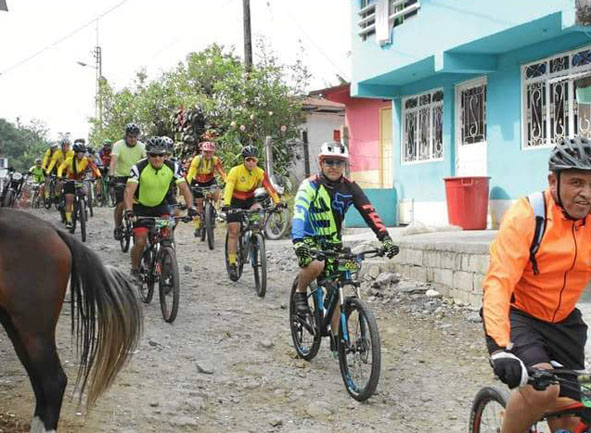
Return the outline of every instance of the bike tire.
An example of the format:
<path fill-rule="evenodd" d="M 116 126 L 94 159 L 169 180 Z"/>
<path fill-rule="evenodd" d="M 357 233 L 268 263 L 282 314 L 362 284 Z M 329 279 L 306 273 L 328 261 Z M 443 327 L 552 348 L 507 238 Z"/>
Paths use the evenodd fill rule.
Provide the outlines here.
<path fill-rule="evenodd" d="M 316 307 L 317 303 L 316 299 L 313 294 L 313 290 L 309 287 L 307 290 L 308 302 L 311 313 L 306 319 L 301 318 L 297 313 L 295 302 L 295 295 L 299 276 L 296 277 L 292 285 L 289 304 L 289 317 L 291 334 L 294 347 L 299 357 L 308 361 L 312 360 L 318 353 L 321 343 L 321 333 L 319 327 L 319 311 Z"/>
<path fill-rule="evenodd" d="M 365 401 L 374 394 L 378 384 L 381 365 L 380 350 L 380 337 L 376 320 L 366 303 L 357 298 L 347 298 L 344 305 L 339 328 L 338 345 L 338 354 L 341 373 L 347 392 L 358 401 Z M 356 366 L 367 365 L 371 355 L 371 361 L 368 379 L 352 377 L 357 374 L 353 370 Z M 358 317 L 358 323 L 354 319 L 354 312 Z M 345 324 L 341 323 L 344 317 Z M 343 334 L 346 328 L 346 335 Z"/>
<path fill-rule="evenodd" d="M 148 304 L 152 301 L 153 297 L 155 283 L 154 264 L 154 251 L 152 248 L 148 248 L 143 251 L 140 261 L 140 265 L 138 270 L 139 274 L 138 290 L 140 299 L 145 303 Z"/>
<path fill-rule="evenodd" d="M 204 215 L 202 215 L 200 216 L 201 220 L 201 229 L 200 238 L 201 242 L 205 242 L 207 235 L 207 234 Z"/>
<path fill-rule="evenodd" d="M 110 208 L 114 208 L 115 207 L 117 203 L 116 196 L 116 192 L 114 187 L 113 186 L 109 186 L 111 187 L 108 187 L 108 192 L 107 199 L 108 205 Z"/>
<path fill-rule="evenodd" d="M 162 246 L 159 253 L 160 268 L 161 272 L 159 282 L 159 293 L 162 316 L 167 323 L 172 323 L 176 318 L 179 306 L 180 290 L 180 280 L 176 256 L 174 248 L 170 246 Z"/>
<path fill-rule="evenodd" d="M 123 220 L 121 228 L 122 229 L 120 241 L 120 246 L 123 253 L 127 253 L 129 250 L 131 239 L 132 228 L 130 224 L 129 224 L 127 220 Z"/>
<path fill-rule="evenodd" d="M 78 204 L 75 200 L 72 206 L 71 221 L 72 225 L 70 231 L 71 234 L 74 234 L 76 228 L 78 216 Z M 65 198 L 63 204 L 64 222 L 65 220 L 65 211 L 66 207 L 65 202 Z"/>
<path fill-rule="evenodd" d="M 503 420 L 504 412 L 509 396 L 508 390 L 495 386 L 488 386 L 481 389 L 474 398 L 470 414 L 469 433 L 481 433 L 489 431 L 501 431 Z"/>
<path fill-rule="evenodd" d="M 79 217 L 81 237 L 82 242 L 86 242 L 87 234 L 86 226 L 88 217 L 87 203 L 84 198 L 80 198 L 79 205 L 78 204 Z"/>
<path fill-rule="evenodd" d="M 43 200 L 43 204 L 46 210 L 48 210 L 51 208 L 53 196 L 53 188 L 50 182 L 49 188 L 49 192 L 46 190 L 45 194 L 49 195 L 46 198 L 44 195 Z"/>
<path fill-rule="evenodd" d="M 251 253 L 250 257 L 255 279 L 255 286 L 257 294 L 261 298 L 265 296 L 267 283 L 267 276 L 266 255 L 264 239 L 262 233 L 257 233 L 252 236 L 250 241 Z"/>
<path fill-rule="evenodd" d="M 279 211 L 271 213 L 268 218 L 265 224 L 264 229 L 264 233 L 266 238 L 272 240 L 277 240 L 282 238 L 287 230 L 290 220 L 291 222 L 289 209 L 284 208 Z"/>
<path fill-rule="evenodd" d="M 208 202 L 205 207 L 205 226 L 204 230 L 207 232 L 207 241 L 209 249 L 212 250 L 214 249 L 214 236 L 215 220 L 214 209 L 211 203 Z"/>
<path fill-rule="evenodd" d="M 93 210 L 94 206 L 92 197 L 89 197 L 88 201 L 87 202 L 87 207 L 88 211 L 86 214 L 87 216 L 87 221 L 88 219 L 88 213 L 91 218 L 92 216 L 93 218 L 94 214 Z"/>
<path fill-rule="evenodd" d="M 243 236 L 239 235 L 237 249 L 237 259 L 236 263 L 237 269 L 237 277 L 234 281 L 238 281 L 242 275 L 243 267 L 243 260 L 241 250 L 242 252 L 242 237 Z M 225 246 L 225 260 L 226 268 L 229 278 L 230 276 L 230 267 L 228 255 L 228 245 L 229 235 L 230 234 L 226 233 Z"/>

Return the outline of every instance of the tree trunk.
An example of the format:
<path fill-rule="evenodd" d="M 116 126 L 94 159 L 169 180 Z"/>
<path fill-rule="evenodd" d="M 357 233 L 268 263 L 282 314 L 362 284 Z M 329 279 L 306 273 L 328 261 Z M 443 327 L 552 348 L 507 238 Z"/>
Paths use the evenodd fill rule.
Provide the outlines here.
<path fill-rule="evenodd" d="M 576 21 L 577 25 L 591 25 L 591 0 L 576 0 Z"/>

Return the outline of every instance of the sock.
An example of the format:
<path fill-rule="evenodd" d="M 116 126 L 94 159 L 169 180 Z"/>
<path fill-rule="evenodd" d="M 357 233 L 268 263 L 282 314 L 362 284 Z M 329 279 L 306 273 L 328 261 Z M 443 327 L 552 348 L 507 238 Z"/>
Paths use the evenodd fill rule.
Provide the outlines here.
<path fill-rule="evenodd" d="M 72 212 L 65 212 L 66 221 L 69 222 L 71 222 L 71 218 Z"/>
<path fill-rule="evenodd" d="M 201 227 L 201 223 L 200 216 L 199 218 L 198 216 L 194 218 L 194 227 L 195 229 L 199 229 Z"/>
<path fill-rule="evenodd" d="M 235 265 L 237 261 L 237 254 L 233 254 L 229 253 L 228 256 L 229 262 L 231 265 Z"/>

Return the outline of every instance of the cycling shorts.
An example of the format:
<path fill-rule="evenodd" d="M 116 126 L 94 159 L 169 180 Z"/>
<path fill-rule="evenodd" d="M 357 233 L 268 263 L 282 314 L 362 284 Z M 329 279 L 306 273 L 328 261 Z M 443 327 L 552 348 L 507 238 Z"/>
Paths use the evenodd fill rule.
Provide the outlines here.
<path fill-rule="evenodd" d="M 194 182 L 191 187 L 209 187 L 215 185 L 217 185 L 217 182 L 215 178 L 207 182 L 199 183 Z M 204 194 L 202 192 L 198 192 L 193 190 L 193 194 L 195 199 L 199 199 L 204 198 Z"/>
<path fill-rule="evenodd" d="M 114 181 L 116 204 L 123 202 L 124 197 L 124 193 L 128 177 L 115 177 L 113 181 Z"/>
<path fill-rule="evenodd" d="M 148 207 L 137 203 L 133 205 L 133 212 L 135 216 L 140 217 L 144 216 L 145 217 L 166 217 L 170 216 L 170 209 L 168 203 L 165 201 L 157 206 L 153 207 Z M 134 234 L 148 233 L 149 229 L 149 223 L 140 221 L 138 221 L 133 224 L 133 230 Z"/>
<path fill-rule="evenodd" d="M 234 209 L 239 209 L 248 210 L 256 203 L 254 197 L 244 200 L 240 199 L 232 198 L 230 207 Z M 226 219 L 227 223 L 237 222 L 241 222 L 242 218 L 241 214 L 235 214 L 229 213 Z"/>
<path fill-rule="evenodd" d="M 587 338 L 587 326 L 582 318 L 581 312 L 576 308 L 563 322 L 551 323 L 539 320 L 513 307 L 510 311 L 512 351 L 528 367 L 541 363 L 550 363 L 550 361 L 558 361 L 565 369 L 584 370 L 585 345 Z M 568 397 L 577 400 L 581 399 L 579 389 L 573 389 L 569 386 L 565 387 L 561 385 L 560 396 Z M 566 379 L 576 381 L 576 376 L 564 376 Z"/>

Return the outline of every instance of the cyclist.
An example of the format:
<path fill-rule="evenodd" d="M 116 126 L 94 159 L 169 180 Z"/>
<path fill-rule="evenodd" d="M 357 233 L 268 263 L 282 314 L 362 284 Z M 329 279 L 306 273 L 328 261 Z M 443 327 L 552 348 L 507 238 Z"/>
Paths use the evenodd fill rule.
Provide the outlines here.
<path fill-rule="evenodd" d="M 46 173 L 48 176 L 57 174 L 58 167 L 68 158 L 73 156 L 74 152 L 70 148 L 71 144 L 69 138 L 65 137 L 60 141 L 60 149 L 54 152 L 48 164 L 46 169 Z M 61 193 L 61 184 L 57 183 L 55 190 L 56 196 L 55 198 L 56 202 L 58 201 Z"/>
<path fill-rule="evenodd" d="M 103 174 L 106 175 L 108 174 L 108 170 L 110 166 L 112 147 L 113 149 L 113 144 L 112 140 L 107 139 L 103 140 L 101 151 L 98 152 L 98 155 L 102 161 L 103 169 L 104 170 Z"/>
<path fill-rule="evenodd" d="M 74 156 L 69 157 L 59 166 L 57 175 L 60 180 L 65 173 L 69 179 L 76 180 L 80 180 L 84 178 L 87 169 L 91 169 L 94 174 L 98 179 L 102 175 L 90 157 L 86 156 L 87 150 L 84 139 L 79 139 L 74 142 L 73 149 Z M 68 182 L 64 184 L 63 191 L 65 195 L 65 200 L 66 206 L 65 210 L 66 224 L 66 229 L 72 228 L 72 205 L 74 200 L 75 186 L 73 182 Z"/>
<path fill-rule="evenodd" d="M 343 176 L 349 157 L 347 148 L 339 142 L 327 142 L 322 144 L 318 159 L 320 173 L 303 181 L 296 194 L 292 227 L 292 239 L 300 268 L 297 291 L 295 301 L 298 314 L 305 315 L 309 313 L 306 291 L 309 284 L 319 276 L 325 267 L 325 262 L 316 260 L 312 256 L 312 249 L 338 250 L 342 247 L 341 230 L 345 215 L 350 206 L 354 205 L 381 242 L 386 251 L 387 256 L 391 258 L 398 253 L 398 247 L 394 245 L 382 220 L 360 187 L 355 182 Z M 332 327 L 336 336 L 340 311 L 338 307 L 333 314 Z M 333 349 L 335 342 L 331 341 Z"/>
<path fill-rule="evenodd" d="M 195 156 L 191 163 L 189 171 L 187 175 L 187 181 L 191 186 L 206 187 L 217 185 L 217 182 L 214 176 L 216 170 L 225 183 L 227 177 L 222 165 L 221 159 L 213 155 L 215 151 L 216 147 L 215 143 L 208 141 L 201 143 L 201 154 Z M 198 215 L 194 220 L 194 233 L 195 237 L 201 236 L 201 229 L 203 209 L 203 203 L 204 195 L 200 191 L 195 194 L 195 203 L 198 211 Z M 219 191 L 217 187 L 213 195 L 214 202 L 219 201 Z"/>
<path fill-rule="evenodd" d="M 39 196 L 44 197 L 45 172 L 42 166 L 42 158 L 37 158 L 34 165 L 28 170 L 29 174 L 33 176 L 34 183 L 39 185 Z"/>
<path fill-rule="evenodd" d="M 227 176 L 224 197 L 224 210 L 237 209 L 253 209 L 260 208 L 260 204 L 255 202 L 254 195 L 255 189 L 261 185 L 265 188 L 271 197 L 275 205 L 280 205 L 280 200 L 265 171 L 257 166 L 258 158 L 258 151 L 256 147 L 252 145 L 247 145 L 242 149 L 241 153 L 244 163 L 232 168 Z M 228 212 L 226 217 L 228 232 L 228 260 L 230 267 L 230 277 L 233 281 L 237 280 L 238 276 L 236 264 L 237 260 L 237 243 L 240 232 L 240 223 L 241 219 L 240 215 L 235 214 Z"/>
<path fill-rule="evenodd" d="M 49 147 L 44 154 L 42 162 L 42 167 L 45 171 L 46 170 L 50 162 L 53 155 L 57 150 L 59 146 L 60 145 L 56 142 L 52 142 Z"/>
<path fill-rule="evenodd" d="M 497 236 L 490 248 L 490 265 L 483 283 L 483 306 L 482 313 L 487 345 L 494 373 L 511 388 L 518 388 L 509 399 L 504 418 L 502 432 L 507 433 L 525 431 L 547 411 L 556 409 L 579 399 L 579 391 L 568 387 L 553 385 L 543 391 L 537 391 L 527 383 L 527 367 L 551 369 L 551 361 L 556 361 L 566 368 L 574 370 L 584 369 L 584 353 L 587 327 L 575 305 L 590 279 L 591 250 L 587 247 L 591 236 L 591 142 L 585 138 L 563 139 L 551 151 L 549 161 L 548 187 L 540 198 L 545 214 L 545 228 L 537 252 L 533 249 L 536 226 L 534 211 L 534 196 L 519 199 L 505 214 Z M 561 427 L 573 431 L 578 418 L 564 417 L 548 421 L 552 432 Z"/>
<path fill-rule="evenodd" d="M 173 208 L 172 213 L 175 216 L 179 216 L 181 212 L 180 208 L 178 205 L 178 189 L 174 180 L 171 183 L 169 190 L 166 196 L 167 203 Z M 183 173 L 182 168 L 178 163 L 177 158 L 175 158 L 173 153 L 174 149 L 174 141 L 170 137 L 166 136 L 159 137 L 162 139 L 166 150 L 165 159 L 175 164 L 179 165 L 180 174 L 184 177 Z M 176 223 L 175 226 L 176 229 Z"/>
<path fill-rule="evenodd" d="M 111 177 L 114 177 L 114 184 L 121 186 L 115 189 L 116 194 L 116 206 L 114 212 L 114 221 L 115 225 L 114 232 L 114 238 L 119 241 L 121 237 L 121 229 L 124 205 L 123 202 L 123 195 L 124 187 L 130 174 L 131 168 L 140 160 L 146 157 L 145 144 L 137 140 L 141 129 L 134 122 L 126 124 L 125 137 L 114 144 L 111 154 L 109 173 Z"/>
<path fill-rule="evenodd" d="M 127 181 L 124 197 L 124 201 L 126 218 L 134 220 L 136 216 L 143 216 L 164 217 L 170 215 L 170 209 L 166 197 L 172 181 L 178 185 L 187 203 L 193 203 L 193 198 L 184 178 L 180 175 L 179 166 L 165 159 L 166 149 L 165 141 L 160 137 L 152 137 L 147 140 L 146 147 L 148 158 L 141 160 L 131 168 L 130 175 Z M 134 245 L 131 252 L 131 258 L 132 262 L 131 273 L 133 277 L 137 277 L 141 255 L 147 242 L 148 229 L 143 222 L 135 220 L 134 225 Z M 188 214 L 193 217 L 197 211 L 192 205 L 188 210 Z"/>

